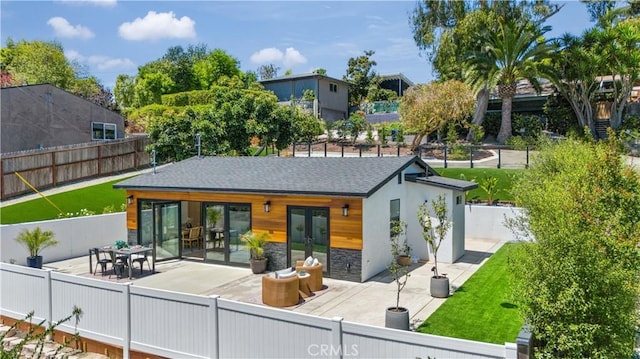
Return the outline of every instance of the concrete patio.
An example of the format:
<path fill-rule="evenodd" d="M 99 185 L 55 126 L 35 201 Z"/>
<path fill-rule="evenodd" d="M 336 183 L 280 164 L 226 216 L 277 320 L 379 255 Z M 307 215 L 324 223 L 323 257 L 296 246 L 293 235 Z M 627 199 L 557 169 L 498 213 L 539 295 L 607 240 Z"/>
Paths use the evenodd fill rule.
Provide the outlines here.
<path fill-rule="evenodd" d="M 89 256 L 84 256 L 57 262 L 46 263 L 44 267 L 69 274 L 122 283 L 130 282 L 137 286 L 202 295 L 218 295 L 222 298 L 261 305 L 261 275 L 255 275 L 247 268 L 234 267 L 184 260 L 175 260 L 156 263 L 156 273 L 151 274 L 146 268 L 141 276 L 139 267 L 135 266 L 133 279 L 125 278 L 118 279 L 114 276 L 89 274 Z M 325 289 L 319 291 L 296 306 L 285 308 L 293 311 L 325 317 L 341 317 L 348 321 L 378 326 L 384 326 L 386 307 L 395 306 L 396 285 L 386 271 L 363 283 L 358 283 L 327 278 L 324 279 Z M 432 273 L 430 263 L 418 263 L 411 266 L 411 276 L 400 297 L 400 305 L 409 308 L 412 328 L 418 326 L 447 299 L 432 298 L 429 293 L 429 279 Z M 493 240 L 466 238 L 466 254 L 454 264 L 439 263 L 440 273 L 446 273 L 454 290 L 465 282 L 504 242 Z"/>

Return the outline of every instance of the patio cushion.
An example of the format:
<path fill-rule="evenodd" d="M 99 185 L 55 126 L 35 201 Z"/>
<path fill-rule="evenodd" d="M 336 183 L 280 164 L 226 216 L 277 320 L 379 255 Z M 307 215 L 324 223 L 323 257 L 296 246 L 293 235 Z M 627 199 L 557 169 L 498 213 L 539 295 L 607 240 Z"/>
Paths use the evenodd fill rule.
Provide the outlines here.
<path fill-rule="evenodd" d="M 281 275 L 290 273 L 295 271 L 293 267 L 288 267 L 290 268 L 287 268 L 280 270 L 274 272 L 275 278 L 279 278 Z"/>
<path fill-rule="evenodd" d="M 298 275 L 296 271 L 290 271 L 292 272 L 281 274 L 279 274 L 277 278 L 281 279 L 288 278 Z"/>
<path fill-rule="evenodd" d="M 314 258 L 311 256 L 309 256 L 309 258 L 308 256 L 304 262 L 304 266 L 312 266 Z"/>

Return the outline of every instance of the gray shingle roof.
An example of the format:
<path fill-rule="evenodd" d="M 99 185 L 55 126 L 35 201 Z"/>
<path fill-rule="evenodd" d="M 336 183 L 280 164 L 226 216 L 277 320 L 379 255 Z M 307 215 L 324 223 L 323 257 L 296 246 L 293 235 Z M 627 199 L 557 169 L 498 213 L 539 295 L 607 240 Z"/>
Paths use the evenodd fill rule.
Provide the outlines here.
<path fill-rule="evenodd" d="M 144 174 L 115 184 L 113 188 L 156 190 L 185 191 L 193 190 L 200 191 L 247 193 L 269 193 L 326 195 L 368 197 L 381 186 L 411 164 L 417 163 L 425 169 L 429 166 L 417 157 L 287 157 L 195 157 L 158 169 L 156 174 Z"/>

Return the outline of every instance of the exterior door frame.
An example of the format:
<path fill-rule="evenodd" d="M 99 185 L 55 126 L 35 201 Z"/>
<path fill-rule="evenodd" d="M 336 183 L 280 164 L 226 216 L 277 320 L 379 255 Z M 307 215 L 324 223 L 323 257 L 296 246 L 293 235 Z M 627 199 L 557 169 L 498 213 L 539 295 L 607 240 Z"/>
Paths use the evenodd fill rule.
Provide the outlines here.
<path fill-rule="evenodd" d="M 322 263 L 324 271 L 328 276 L 330 265 L 330 207 L 305 206 L 293 205 L 287 205 L 287 219 L 286 223 L 287 233 L 287 240 L 286 244 L 287 250 L 287 262 L 289 266 L 295 266 L 295 263 L 292 263 L 292 247 L 291 218 L 292 210 L 297 209 L 304 210 L 305 222 L 304 228 L 305 250 L 305 258 L 313 254 L 313 240 L 312 236 L 313 220 L 313 210 L 323 210 L 326 215 L 326 221 L 327 225 L 326 232 L 326 258 L 325 263 Z"/>
<path fill-rule="evenodd" d="M 142 245 L 142 216 L 141 214 L 142 210 L 141 202 L 149 202 L 151 207 L 151 240 L 152 256 L 154 263 L 157 261 L 162 261 L 182 258 L 181 237 L 180 225 L 181 223 L 181 201 L 145 199 L 138 199 L 138 228 L 137 243 Z M 168 204 L 173 204 L 177 205 L 177 217 L 178 245 L 178 253 L 174 256 L 158 259 L 156 250 L 158 234 L 157 231 L 158 230 L 157 226 L 162 226 L 162 222 L 157 222 L 163 220 L 162 218 L 161 209 L 159 209 L 160 215 L 160 219 L 156 218 L 157 209 L 162 206 L 170 205 Z"/>

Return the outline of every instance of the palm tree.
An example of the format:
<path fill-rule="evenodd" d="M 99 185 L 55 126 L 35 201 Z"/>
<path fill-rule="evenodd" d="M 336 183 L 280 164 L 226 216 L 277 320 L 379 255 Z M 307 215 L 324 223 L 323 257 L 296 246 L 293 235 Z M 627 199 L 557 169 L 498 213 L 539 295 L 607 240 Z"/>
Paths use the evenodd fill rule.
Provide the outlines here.
<path fill-rule="evenodd" d="M 506 139 L 512 135 L 511 114 L 513 97 L 515 96 L 517 81 L 521 79 L 528 79 L 537 91 L 541 90 L 537 79 L 545 74 L 547 70 L 547 60 L 552 53 L 553 45 L 542 36 L 552 28 L 548 26 L 540 27 L 540 23 L 527 22 L 521 23 L 511 20 L 499 20 L 496 31 L 487 31 L 483 36 L 483 43 L 482 50 L 471 53 L 466 62 L 466 72 L 474 77 L 468 80 L 474 84 L 480 85 L 487 84 L 497 84 L 498 95 L 502 100 L 502 118 L 500 130 L 497 139 L 499 143 L 505 143 Z"/>

